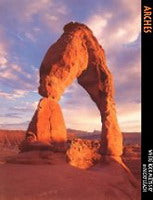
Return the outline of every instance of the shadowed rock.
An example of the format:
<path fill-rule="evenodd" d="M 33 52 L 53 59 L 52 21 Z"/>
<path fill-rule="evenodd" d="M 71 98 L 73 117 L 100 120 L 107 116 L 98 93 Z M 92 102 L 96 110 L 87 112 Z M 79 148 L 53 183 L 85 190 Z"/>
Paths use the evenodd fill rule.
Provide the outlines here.
<path fill-rule="evenodd" d="M 37 140 L 57 141 L 64 142 L 66 141 L 66 133 L 64 124 L 58 101 L 66 88 L 77 78 L 79 84 L 85 89 L 97 106 L 101 114 L 102 128 L 102 132 L 101 136 L 103 144 L 101 150 L 104 155 L 119 156 L 122 154 L 122 135 L 117 120 L 113 95 L 114 93 L 114 89 L 112 76 L 107 66 L 103 48 L 99 44 L 97 40 L 93 35 L 92 31 L 85 25 L 78 23 L 73 23 L 71 22 L 64 27 L 64 32 L 60 38 L 49 48 L 42 62 L 40 69 L 40 79 L 39 94 L 45 97 L 41 101 L 27 131 L 27 140 L 33 133 L 33 137 Z M 53 110 L 54 105 L 57 109 Z"/>

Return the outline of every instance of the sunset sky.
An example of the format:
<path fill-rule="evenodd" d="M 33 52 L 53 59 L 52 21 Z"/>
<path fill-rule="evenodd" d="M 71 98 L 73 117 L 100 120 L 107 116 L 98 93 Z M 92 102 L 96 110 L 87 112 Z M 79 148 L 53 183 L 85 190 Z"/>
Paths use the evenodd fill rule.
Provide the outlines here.
<path fill-rule="evenodd" d="M 140 118 L 140 108 L 141 104 L 140 91 L 140 37 L 140 0 L 77 0 L 0 0 L 0 106 L 1 110 L 0 115 L 0 128 L 19 129 L 26 129 L 28 124 L 32 117 L 41 96 L 37 94 L 37 90 L 39 78 L 38 73 L 39 67 L 44 56 L 49 46 L 57 40 L 63 32 L 63 26 L 70 21 L 76 21 L 87 24 L 91 29 L 104 49 L 107 57 L 107 64 L 114 76 L 115 86 L 116 91 L 115 96 L 118 120 L 122 131 L 141 131 Z M 95 105 L 91 100 L 85 90 L 78 85 L 76 80 L 70 87 L 66 89 L 64 94 L 59 102 L 62 108 L 67 128 L 72 128 L 89 131 L 97 130 L 101 129 L 100 115 Z"/>

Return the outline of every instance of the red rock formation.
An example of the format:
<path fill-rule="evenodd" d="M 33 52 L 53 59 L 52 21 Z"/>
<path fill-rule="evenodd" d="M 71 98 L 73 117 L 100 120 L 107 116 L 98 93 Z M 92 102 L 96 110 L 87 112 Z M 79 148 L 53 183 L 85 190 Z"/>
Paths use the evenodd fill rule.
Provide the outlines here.
<path fill-rule="evenodd" d="M 51 98 L 50 97 L 46 98 L 41 99 L 37 109 L 30 124 L 29 125 L 26 136 L 28 140 L 31 136 L 31 141 L 35 141 L 50 142 L 50 141 L 59 142 L 59 143 L 67 140 L 67 134 L 65 125 L 61 110 L 59 104 Z"/>
<path fill-rule="evenodd" d="M 112 76 L 107 66 L 103 48 L 99 44 L 97 40 L 93 35 L 92 31 L 86 26 L 82 24 L 76 23 L 71 22 L 64 27 L 64 32 L 57 42 L 52 45 L 47 52 L 42 62 L 40 69 L 40 80 L 39 93 L 44 97 L 51 98 L 55 100 L 53 101 L 58 101 L 63 93 L 66 87 L 70 85 L 76 77 L 78 79 L 78 83 L 87 91 L 91 98 L 96 104 L 99 110 L 101 115 L 102 127 L 102 153 L 107 155 L 116 156 L 120 156 L 122 153 L 122 135 L 120 130 L 118 124 L 116 116 L 115 105 L 113 97 L 114 90 Z M 49 106 L 50 105 L 46 105 L 44 113 L 39 114 L 40 110 L 38 109 L 32 121 L 28 130 L 27 135 L 29 131 L 34 133 L 37 137 L 42 139 L 47 138 L 51 138 L 50 129 L 46 127 L 51 123 L 46 121 L 49 120 L 49 116 L 53 115 L 52 120 L 56 117 L 56 112 L 51 112 Z M 62 124 L 61 138 L 65 141 L 65 128 Z M 55 126 L 54 124 L 55 129 L 64 122 L 60 119 Z M 37 116 L 41 116 L 36 128 L 36 119 L 40 117 Z M 58 138 L 55 133 L 54 139 Z"/>

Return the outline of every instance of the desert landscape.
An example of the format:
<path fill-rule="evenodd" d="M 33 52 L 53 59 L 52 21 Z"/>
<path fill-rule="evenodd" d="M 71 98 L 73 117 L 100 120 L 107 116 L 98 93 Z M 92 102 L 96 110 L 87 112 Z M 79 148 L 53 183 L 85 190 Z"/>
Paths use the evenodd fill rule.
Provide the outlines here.
<path fill-rule="evenodd" d="M 114 87 L 113 76 L 108 67 L 106 62 L 105 51 L 93 34 L 92 30 L 84 24 L 76 22 L 70 22 L 63 27 L 64 32 L 58 40 L 50 46 L 42 61 L 39 72 L 39 83 L 38 92 L 41 98 L 26 131 L 18 130 L 0 130 L 0 200 L 22 200 L 26 199 L 31 200 L 76 200 L 82 200 L 86 199 L 93 200 L 114 200 L 118 199 L 127 200 L 140 200 L 140 145 L 141 141 L 140 137 L 140 133 L 122 133 L 117 118 L 114 95 Z M 101 121 L 102 131 L 97 131 L 89 132 L 70 129 L 66 128 L 65 122 L 59 101 L 65 90 L 76 79 L 86 91 L 91 99 L 95 104 L 99 112 Z"/>
<path fill-rule="evenodd" d="M 25 137 L 25 131 L 17 130 L 0 130 L 0 200 L 20 200 L 24 199 L 33 200 L 37 199 L 40 200 L 48 200 L 52 199 L 59 200 L 75 199 L 78 200 L 89 199 L 93 200 L 110 199 L 131 199 L 135 200 L 140 199 L 140 190 L 137 194 L 137 189 L 136 185 L 132 190 L 127 187 L 132 183 L 129 183 L 129 175 L 123 174 L 120 179 L 116 180 L 116 176 L 119 176 L 120 172 L 118 166 L 112 167 L 111 165 L 97 164 L 86 170 L 77 168 L 69 165 L 65 158 L 64 154 L 56 153 L 57 155 L 52 156 L 51 162 L 44 164 L 40 158 L 36 161 L 34 159 L 37 155 L 31 157 L 27 155 L 26 162 L 21 164 L 17 163 L 7 163 L 8 160 L 13 158 L 18 155 L 19 151 L 18 147 Z M 124 137 L 124 152 L 122 157 L 124 162 L 128 166 L 136 180 L 140 183 L 141 173 L 141 133 L 123 133 Z M 68 140 L 71 141 L 79 138 L 83 140 L 99 141 L 100 134 L 92 135 L 92 133 L 83 132 L 81 136 L 81 131 L 70 129 L 72 130 L 68 130 Z M 93 139 L 94 136 L 97 139 Z M 81 148 L 81 144 L 78 148 Z"/>
<path fill-rule="evenodd" d="M 139 200 L 144 197 L 141 194 L 141 62 L 141 10 L 141 1 L 135 0 L 130 4 L 128 0 L 108 0 L 83 0 L 62 0 L 16 0 L 10 1 L 0 0 L 0 105 L 1 109 L 0 116 L 0 200 L 119 200 Z"/>

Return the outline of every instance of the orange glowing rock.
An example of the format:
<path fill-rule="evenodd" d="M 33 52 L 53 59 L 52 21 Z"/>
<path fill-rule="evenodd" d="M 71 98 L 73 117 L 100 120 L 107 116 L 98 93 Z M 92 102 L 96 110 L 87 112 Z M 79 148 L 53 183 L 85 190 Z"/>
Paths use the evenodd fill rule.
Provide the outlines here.
<path fill-rule="evenodd" d="M 27 138 L 32 134 L 30 133 L 34 133 L 35 136 L 37 141 L 52 142 L 59 142 L 59 143 L 67 140 L 67 133 L 63 117 L 59 104 L 51 98 L 47 97 L 49 98 L 45 98 L 41 99 L 37 109 L 32 119 L 31 124 L 30 122 L 26 135 L 27 133 Z"/>
<path fill-rule="evenodd" d="M 45 97 L 41 101 L 35 114 L 29 126 L 27 133 L 27 139 L 29 131 L 35 134 L 36 140 L 66 141 L 66 130 L 60 108 L 57 102 L 60 98 L 66 88 L 77 78 L 79 84 L 85 89 L 97 106 L 101 114 L 102 128 L 102 136 L 101 134 L 102 142 L 102 153 L 106 155 L 119 156 L 122 154 L 122 135 L 117 120 L 114 99 L 113 95 L 114 91 L 113 78 L 107 66 L 104 51 L 90 29 L 85 24 L 75 23 L 71 22 L 64 27 L 64 32 L 60 38 L 48 50 L 42 62 L 40 69 L 40 79 L 39 94 Z"/>
<path fill-rule="evenodd" d="M 75 167 L 81 168 L 82 169 L 86 169 L 92 166 L 98 162 L 101 158 L 101 156 L 99 152 L 100 145 L 99 141 L 86 140 L 80 139 L 75 139 L 73 140 L 72 140 L 70 148 L 68 149 L 66 153 L 69 164 Z"/>

